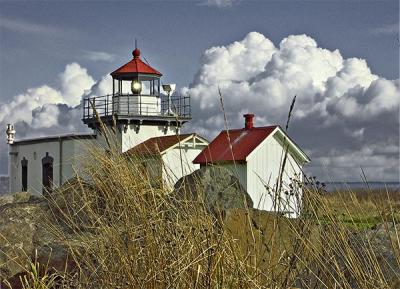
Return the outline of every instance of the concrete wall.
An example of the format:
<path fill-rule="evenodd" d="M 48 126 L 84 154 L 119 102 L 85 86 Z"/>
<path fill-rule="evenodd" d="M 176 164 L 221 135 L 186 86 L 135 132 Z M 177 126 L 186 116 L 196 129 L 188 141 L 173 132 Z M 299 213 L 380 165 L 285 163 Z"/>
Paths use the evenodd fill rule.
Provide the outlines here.
<path fill-rule="evenodd" d="M 53 159 L 53 183 L 55 187 L 59 186 L 67 180 L 74 176 L 75 171 L 80 169 L 89 144 L 97 141 L 93 139 L 54 139 L 50 141 L 45 141 L 21 143 L 15 143 L 10 148 L 9 175 L 10 173 L 10 192 L 18 192 L 22 190 L 22 170 L 21 161 L 24 157 L 28 162 L 28 192 L 35 194 L 42 194 L 42 159 L 48 153 Z"/>
<path fill-rule="evenodd" d="M 135 124 L 129 124 L 125 132 L 123 125 L 120 126 L 121 136 L 121 147 L 122 153 L 150 138 L 170 135 L 174 135 L 177 133 L 175 127 L 169 126 L 166 131 L 164 126 L 159 126 L 141 125 L 137 132 Z"/>
<path fill-rule="evenodd" d="M 141 125 L 138 130 L 136 124 L 130 124 L 126 126 L 122 124 L 119 124 L 115 132 L 112 131 L 110 127 L 107 127 L 108 134 L 107 134 L 110 145 L 118 151 L 122 153 L 145 141 L 150 138 L 155 137 L 171 135 L 175 135 L 177 133 L 176 128 L 177 127 L 169 126 L 166 131 L 164 126 L 150 125 Z M 103 147 L 104 149 L 108 149 L 107 141 L 106 141 L 104 135 L 98 134 L 97 138 L 97 142 L 99 146 Z"/>
<path fill-rule="evenodd" d="M 28 192 L 35 194 L 42 194 L 42 158 L 46 156 L 46 152 L 48 152 L 50 156 L 54 158 L 53 169 L 53 182 L 58 185 L 60 180 L 59 178 L 60 164 L 60 145 L 58 141 L 52 141 L 44 143 L 42 142 L 37 143 L 21 144 L 14 144 L 12 147 L 12 152 L 18 154 L 12 154 L 10 157 L 10 166 L 9 170 L 10 174 L 10 188 L 11 192 L 18 192 L 22 190 L 22 175 L 21 160 L 25 157 L 28 161 Z"/>

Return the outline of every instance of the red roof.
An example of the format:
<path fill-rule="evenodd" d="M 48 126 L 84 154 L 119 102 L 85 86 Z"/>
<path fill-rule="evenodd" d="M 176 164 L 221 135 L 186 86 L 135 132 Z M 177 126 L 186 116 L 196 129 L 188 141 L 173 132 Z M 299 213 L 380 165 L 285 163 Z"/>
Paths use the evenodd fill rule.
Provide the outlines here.
<path fill-rule="evenodd" d="M 268 126 L 266 127 L 255 127 L 248 129 L 244 128 L 226 131 L 222 131 L 194 160 L 193 163 L 198 164 L 203 164 L 216 162 L 233 161 L 245 161 L 247 156 L 265 139 L 274 131 L 277 126 Z M 231 143 L 231 149 L 229 143 Z"/>
<path fill-rule="evenodd" d="M 133 59 L 116 70 L 111 73 L 112 76 L 118 76 L 126 74 L 138 73 L 145 74 L 154 74 L 159 76 L 163 75 L 161 73 L 145 63 L 140 59 L 140 51 L 139 49 L 135 49 L 132 53 L 133 55 Z"/>
<path fill-rule="evenodd" d="M 190 134 L 173 135 L 160 137 L 154 137 L 147 140 L 132 148 L 125 152 L 125 154 L 130 155 L 140 155 L 138 156 L 147 155 L 156 155 L 160 153 L 191 136 L 197 136 L 194 133 Z"/>

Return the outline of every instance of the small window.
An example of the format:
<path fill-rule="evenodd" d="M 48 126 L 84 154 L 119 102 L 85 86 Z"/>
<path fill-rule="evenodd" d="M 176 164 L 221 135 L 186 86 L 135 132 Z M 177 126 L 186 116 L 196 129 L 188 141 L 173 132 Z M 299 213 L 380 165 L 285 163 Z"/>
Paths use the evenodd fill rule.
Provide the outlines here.
<path fill-rule="evenodd" d="M 21 190 L 25 192 L 27 191 L 28 177 L 28 161 L 25 157 L 21 160 L 22 176 L 21 180 L 22 182 L 22 186 Z"/>

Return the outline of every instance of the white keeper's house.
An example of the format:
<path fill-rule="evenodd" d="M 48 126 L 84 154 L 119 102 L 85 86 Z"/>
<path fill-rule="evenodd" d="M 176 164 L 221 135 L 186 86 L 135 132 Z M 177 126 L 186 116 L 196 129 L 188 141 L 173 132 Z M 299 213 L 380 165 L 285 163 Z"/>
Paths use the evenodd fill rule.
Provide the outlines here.
<path fill-rule="evenodd" d="M 203 166 L 210 165 L 217 165 L 229 169 L 237 177 L 252 199 L 254 208 L 269 211 L 279 212 L 289 217 L 297 217 L 301 209 L 302 189 L 295 183 L 303 181 L 303 165 L 310 162 L 309 158 L 279 126 L 253 127 L 254 114 L 246 114 L 244 128 L 222 131 L 194 160 L 194 164 Z"/>
<path fill-rule="evenodd" d="M 183 125 L 191 119 L 190 97 L 174 94 L 175 84 L 161 84 L 161 73 L 142 61 L 140 56 L 140 52 L 137 48 L 132 52 L 133 57 L 130 61 L 111 73 L 113 85 L 112 94 L 95 97 L 85 97 L 82 102 L 83 116 L 82 121 L 94 132 L 83 134 L 71 134 L 19 140 L 14 140 L 15 131 L 13 125 L 9 124 L 7 130 L 7 138 L 9 145 L 9 162 L 10 192 L 28 191 L 32 193 L 40 193 L 50 191 L 74 176 L 81 166 L 80 160 L 88 145 L 92 144 L 104 146 L 105 140 L 100 131 L 99 118 L 109 129 L 114 128 L 116 141 L 120 153 L 128 152 L 143 151 L 145 147 L 153 153 L 158 153 L 164 163 L 163 169 L 160 173 L 166 185 L 171 186 L 181 177 L 196 170 L 201 165 L 193 164 L 193 160 L 208 144 L 207 140 L 195 134 L 180 135 L 180 131 Z M 183 154 L 184 166 L 182 169 L 177 160 Z M 161 88 L 166 93 L 162 95 Z"/>

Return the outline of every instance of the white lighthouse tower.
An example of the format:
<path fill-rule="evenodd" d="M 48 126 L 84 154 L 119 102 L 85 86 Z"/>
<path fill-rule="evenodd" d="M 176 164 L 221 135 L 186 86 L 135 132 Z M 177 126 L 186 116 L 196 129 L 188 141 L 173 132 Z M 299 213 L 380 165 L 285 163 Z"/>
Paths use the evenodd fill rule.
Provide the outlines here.
<path fill-rule="evenodd" d="M 86 153 L 86 149 L 92 145 L 99 145 L 103 149 L 106 140 L 115 145 L 114 149 L 126 155 L 139 154 L 145 158 L 150 154 L 149 161 L 158 160 L 153 166 L 160 168 L 155 177 L 160 177 L 168 187 L 172 187 L 178 178 L 194 171 L 198 165 L 191 162 L 204 148 L 209 142 L 195 133 L 187 134 L 180 134 L 180 130 L 183 124 L 191 119 L 190 106 L 190 98 L 186 96 L 181 96 L 174 94 L 175 84 L 162 84 L 165 94 L 161 94 L 161 73 L 142 61 L 140 57 L 140 52 L 137 48 L 132 53 L 133 57 L 130 61 L 111 73 L 113 85 L 112 94 L 94 97 L 88 96 L 83 99 L 83 122 L 95 131 L 92 133 L 73 133 L 26 139 L 20 139 L 14 140 L 15 131 L 12 125 L 7 126 L 7 139 L 10 157 L 9 165 L 10 183 L 10 192 L 27 191 L 34 193 L 48 193 L 79 173 L 83 165 L 81 161 Z M 104 138 L 104 128 L 111 133 L 108 138 Z"/>
<path fill-rule="evenodd" d="M 150 138 L 159 137 L 178 134 L 183 124 L 191 119 L 190 108 L 190 98 L 186 96 L 173 95 L 173 90 L 176 85 L 163 85 L 166 95 L 161 94 L 161 73 L 142 61 L 140 55 L 140 50 L 136 48 L 132 53 L 133 57 L 130 61 L 111 73 L 113 84 L 113 90 L 111 95 L 91 97 L 84 98 L 83 107 L 83 122 L 97 131 L 100 131 L 100 124 L 99 120 L 109 128 L 114 128 L 117 143 L 118 143 L 122 153 Z"/>

